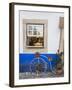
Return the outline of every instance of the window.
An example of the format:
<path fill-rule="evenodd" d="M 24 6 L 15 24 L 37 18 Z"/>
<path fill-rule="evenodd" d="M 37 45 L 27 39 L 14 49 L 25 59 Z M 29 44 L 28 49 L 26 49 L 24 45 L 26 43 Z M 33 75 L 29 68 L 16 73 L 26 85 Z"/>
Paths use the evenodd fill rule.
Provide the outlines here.
<path fill-rule="evenodd" d="M 26 47 L 30 48 L 31 47 L 35 47 L 33 48 L 38 47 L 36 48 L 40 47 L 38 48 L 42 47 L 40 48 L 44 47 L 44 24 L 39 24 L 41 23 L 37 24 L 39 23 L 34 24 L 36 23 L 27 23 L 26 26 Z"/>

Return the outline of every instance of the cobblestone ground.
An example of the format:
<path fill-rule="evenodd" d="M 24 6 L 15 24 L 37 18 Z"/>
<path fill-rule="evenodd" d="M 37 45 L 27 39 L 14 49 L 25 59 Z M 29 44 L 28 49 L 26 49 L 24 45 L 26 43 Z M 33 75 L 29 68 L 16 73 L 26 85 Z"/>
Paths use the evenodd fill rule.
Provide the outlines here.
<path fill-rule="evenodd" d="M 63 77 L 65 75 L 63 74 L 59 76 L 56 76 L 58 75 L 51 73 L 53 72 L 43 73 L 45 72 L 41 73 L 33 73 L 28 72 L 24 73 L 19 73 L 19 79 L 23 79 L 36 78 L 46 78 L 50 77 L 48 78 L 55 77 Z"/>

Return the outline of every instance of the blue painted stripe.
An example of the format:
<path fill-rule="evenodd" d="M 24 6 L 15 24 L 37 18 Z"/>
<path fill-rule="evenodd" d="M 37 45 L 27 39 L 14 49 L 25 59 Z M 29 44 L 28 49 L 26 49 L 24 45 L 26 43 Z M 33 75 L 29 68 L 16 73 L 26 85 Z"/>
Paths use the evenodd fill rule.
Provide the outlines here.
<path fill-rule="evenodd" d="M 26 64 L 30 63 L 33 59 L 34 57 L 35 59 L 35 54 L 19 54 L 19 63 L 22 64 Z M 53 60 L 57 60 L 58 56 L 55 54 L 40 54 L 41 59 L 42 57 L 47 63 L 48 61 L 48 59 L 44 58 L 47 57 L 51 57 L 52 59 Z M 45 57 L 43 57 L 44 55 Z"/>
<path fill-rule="evenodd" d="M 22 72 L 29 72 L 30 71 L 30 67 L 29 66 L 32 61 L 35 57 L 35 54 L 19 54 L 19 71 Z M 58 58 L 57 54 L 40 54 L 40 57 L 45 60 L 46 63 L 47 61 L 48 65 L 48 69 L 50 67 L 49 64 L 50 66 L 48 58 L 49 57 L 53 58 L 52 59 L 51 63 L 53 67 L 54 66 L 56 65 L 56 60 L 57 62 Z M 37 60 L 36 59 L 36 61 L 37 61 Z"/>

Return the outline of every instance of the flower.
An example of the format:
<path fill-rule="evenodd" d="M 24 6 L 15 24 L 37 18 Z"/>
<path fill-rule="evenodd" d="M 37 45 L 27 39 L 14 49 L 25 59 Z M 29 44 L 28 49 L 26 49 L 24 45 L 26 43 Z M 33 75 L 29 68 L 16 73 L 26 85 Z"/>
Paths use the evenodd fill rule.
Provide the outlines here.
<path fill-rule="evenodd" d="M 52 59 L 52 57 L 49 56 L 48 59 L 50 62 Z"/>

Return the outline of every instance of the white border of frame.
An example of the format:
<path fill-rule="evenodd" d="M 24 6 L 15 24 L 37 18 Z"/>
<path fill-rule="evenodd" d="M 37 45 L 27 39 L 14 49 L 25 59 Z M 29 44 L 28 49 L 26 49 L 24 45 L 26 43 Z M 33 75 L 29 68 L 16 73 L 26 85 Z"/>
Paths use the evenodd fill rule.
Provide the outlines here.
<path fill-rule="evenodd" d="M 69 80 L 69 65 L 68 67 L 69 63 L 69 56 L 68 51 L 69 53 L 69 47 L 68 49 L 69 45 L 69 9 L 67 8 L 54 7 L 50 7 L 36 6 L 25 6 L 21 5 L 23 6 L 19 5 L 15 5 L 14 8 L 14 25 L 15 23 L 14 30 L 14 38 L 15 36 L 14 43 L 14 47 L 15 45 L 14 52 L 14 57 L 15 55 L 14 60 L 14 85 L 29 85 L 33 84 L 31 85 L 38 84 L 45 84 L 58 83 L 62 83 L 70 81 Z M 64 77 L 56 78 L 51 78 L 37 79 L 29 79 L 19 80 L 19 44 L 18 46 L 19 40 L 19 10 L 28 10 L 33 11 L 31 10 L 36 11 L 41 11 L 56 12 L 64 12 L 64 39 L 65 37 L 64 41 L 65 39 L 64 44 L 65 42 L 64 47 L 64 60 L 65 58 L 64 65 Z"/>

